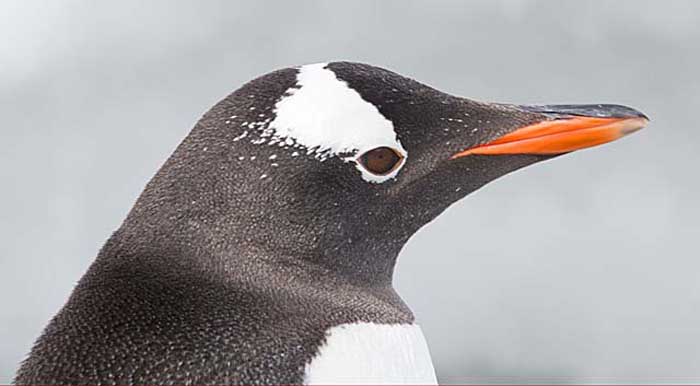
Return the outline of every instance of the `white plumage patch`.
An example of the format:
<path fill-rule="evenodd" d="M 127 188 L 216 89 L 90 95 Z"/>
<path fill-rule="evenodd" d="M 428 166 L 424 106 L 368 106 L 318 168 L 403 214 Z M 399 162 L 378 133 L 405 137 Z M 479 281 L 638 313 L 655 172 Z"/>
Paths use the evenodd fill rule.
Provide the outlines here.
<path fill-rule="evenodd" d="M 365 180 L 377 183 L 383 182 L 396 176 L 400 168 L 387 175 L 380 176 L 372 174 L 360 166 L 356 161 L 357 157 L 367 151 L 382 146 L 392 147 L 406 157 L 407 153 L 398 140 L 392 122 L 386 119 L 373 104 L 366 101 L 343 81 L 339 80 L 333 72 L 326 68 L 326 63 L 301 66 L 297 78 L 297 86 L 288 90 L 288 95 L 282 98 L 275 106 L 276 118 L 268 125 L 274 132 L 275 137 L 294 140 L 296 144 L 304 146 L 316 155 L 318 159 L 323 160 L 330 156 L 342 155 L 345 162 L 355 162 Z"/>
<path fill-rule="evenodd" d="M 359 323 L 337 325 L 327 331 L 327 340 L 305 370 L 305 384 L 438 384 L 427 345 L 419 325 Z"/>

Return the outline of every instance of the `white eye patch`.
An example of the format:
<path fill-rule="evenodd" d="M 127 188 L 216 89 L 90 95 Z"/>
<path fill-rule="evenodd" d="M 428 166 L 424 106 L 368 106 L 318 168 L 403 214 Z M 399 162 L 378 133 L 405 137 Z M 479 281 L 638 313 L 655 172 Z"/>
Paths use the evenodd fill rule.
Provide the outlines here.
<path fill-rule="evenodd" d="M 301 66 L 297 78 L 297 86 L 289 89 L 286 96 L 276 103 L 275 108 L 276 118 L 267 126 L 274 131 L 273 136 L 282 139 L 291 139 L 297 144 L 306 147 L 310 155 L 314 153 L 321 162 L 331 156 L 339 156 L 346 162 L 354 162 L 367 182 L 380 183 L 396 176 L 400 167 L 386 175 L 375 175 L 361 166 L 357 161 L 357 157 L 372 149 L 380 147 L 390 147 L 406 158 L 407 153 L 398 140 L 392 122 L 385 118 L 374 105 L 362 99 L 359 93 L 348 86 L 346 82 L 339 80 L 332 71 L 326 68 L 326 63 Z"/>

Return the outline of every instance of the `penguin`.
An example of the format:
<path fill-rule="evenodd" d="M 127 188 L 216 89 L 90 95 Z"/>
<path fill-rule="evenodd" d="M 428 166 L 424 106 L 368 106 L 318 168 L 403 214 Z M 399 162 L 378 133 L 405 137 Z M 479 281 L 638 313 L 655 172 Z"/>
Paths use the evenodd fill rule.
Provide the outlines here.
<path fill-rule="evenodd" d="M 649 118 L 635 109 L 618 105 L 522 105 L 480 102 L 448 94 L 385 69 L 361 63 L 331 62 L 280 69 L 248 82 L 208 110 L 149 182 L 120 227 L 109 238 L 58 314 L 51 320 L 16 373 L 15 384 L 350 384 L 355 383 L 436 384 L 436 377 L 426 341 L 412 313 L 391 285 L 399 252 L 412 235 L 455 202 L 493 180 L 517 169 L 580 149 L 609 142 L 645 127 Z"/>

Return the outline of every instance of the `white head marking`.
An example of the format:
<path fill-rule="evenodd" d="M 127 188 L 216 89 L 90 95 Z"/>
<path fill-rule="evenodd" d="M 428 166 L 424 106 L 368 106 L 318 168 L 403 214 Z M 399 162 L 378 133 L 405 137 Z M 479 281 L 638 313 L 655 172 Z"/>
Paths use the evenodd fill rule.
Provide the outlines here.
<path fill-rule="evenodd" d="M 356 162 L 357 157 L 372 149 L 383 146 L 390 147 L 402 154 L 405 159 L 408 154 L 399 141 L 391 121 L 385 118 L 374 105 L 362 99 L 359 93 L 337 78 L 334 72 L 326 68 L 326 63 L 301 66 L 297 78 L 297 86 L 288 90 L 288 95 L 282 98 L 275 106 L 276 117 L 269 125 L 275 132 L 274 136 L 307 148 L 309 154 L 315 154 L 316 158 L 322 161 L 331 156 L 341 155 L 344 162 L 354 162 L 365 180 L 376 183 L 380 183 L 396 176 L 400 167 L 387 175 L 379 176 L 369 172 Z"/>

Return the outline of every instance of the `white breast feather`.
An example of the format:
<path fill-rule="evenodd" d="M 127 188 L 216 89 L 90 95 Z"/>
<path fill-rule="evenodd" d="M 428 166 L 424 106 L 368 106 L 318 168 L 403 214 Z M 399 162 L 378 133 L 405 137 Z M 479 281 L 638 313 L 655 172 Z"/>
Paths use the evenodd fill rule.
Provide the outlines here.
<path fill-rule="evenodd" d="M 334 327 L 327 331 L 327 340 L 305 370 L 305 384 L 438 384 L 427 345 L 419 325 L 352 323 Z"/>

